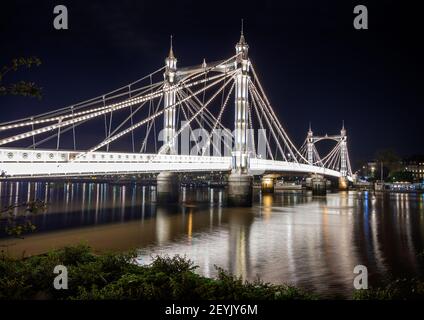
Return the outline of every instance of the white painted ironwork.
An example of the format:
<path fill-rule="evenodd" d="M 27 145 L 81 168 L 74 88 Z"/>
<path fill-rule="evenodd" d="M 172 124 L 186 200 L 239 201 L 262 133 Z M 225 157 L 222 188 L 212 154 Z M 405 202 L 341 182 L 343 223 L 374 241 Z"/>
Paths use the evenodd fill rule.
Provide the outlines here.
<path fill-rule="evenodd" d="M 348 151 L 346 130 L 344 125 L 339 135 L 314 136 L 311 127 L 303 146 L 298 149 L 291 140 L 277 116 L 270 102 L 248 55 L 249 48 L 242 32 L 233 57 L 217 62 L 204 62 L 200 65 L 177 69 L 177 60 L 174 55 L 172 44 L 164 67 L 126 86 L 95 98 L 63 108 L 13 121 L 0 123 L 0 133 L 7 132 L 8 136 L 0 137 L 0 168 L 1 178 L 56 177 L 136 174 L 140 173 L 181 172 L 235 172 L 242 174 L 284 173 L 317 174 L 334 177 L 345 177 L 350 181 L 352 174 Z M 225 109 L 232 94 L 234 94 L 234 134 L 229 142 L 224 142 L 232 151 L 232 155 L 210 156 L 209 148 L 215 128 L 231 133 L 222 123 L 228 113 Z M 192 125 L 205 125 L 211 130 L 207 132 L 204 146 L 194 155 L 178 154 L 177 140 L 185 129 L 192 131 Z M 77 150 L 76 128 L 93 119 L 102 119 L 99 143 L 85 150 Z M 158 152 L 146 154 L 149 135 L 152 129 L 156 132 L 156 120 L 163 115 L 164 143 Z M 111 144 L 131 132 L 132 153 L 110 151 Z M 259 131 L 268 132 L 273 141 L 266 139 L 261 153 L 255 142 L 255 135 L 247 129 L 254 129 L 254 123 Z M 324 157 L 320 156 L 315 146 L 321 140 L 333 140 L 337 145 Z M 134 131 L 142 126 L 146 129 L 141 141 L 140 153 L 135 153 Z M 69 130 L 72 134 L 73 150 L 61 150 L 66 142 L 63 137 Z M 37 148 L 53 138 L 57 138 L 55 150 Z M 5 146 L 23 140 L 29 140 L 33 143 L 27 148 Z M 220 93 L 222 93 L 218 114 L 214 115 L 211 107 Z M 134 119 L 145 104 L 149 105 L 149 113 L 141 119 Z M 119 124 L 114 124 L 119 118 L 114 115 L 123 110 L 130 111 Z M 154 83 L 152 77 L 164 70 L 163 79 Z M 184 124 L 178 125 L 177 120 L 180 111 L 186 120 Z M 34 140 L 36 135 L 41 135 L 41 139 Z M 147 78 L 150 84 L 142 85 Z M 51 135 L 44 137 L 45 132 Z"/>

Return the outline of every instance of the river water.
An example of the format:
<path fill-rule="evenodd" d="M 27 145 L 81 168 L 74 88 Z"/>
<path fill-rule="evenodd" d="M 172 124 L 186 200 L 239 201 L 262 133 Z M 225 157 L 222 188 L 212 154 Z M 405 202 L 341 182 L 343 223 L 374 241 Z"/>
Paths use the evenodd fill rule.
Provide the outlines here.
<path fill-rule="evenodd" d="M 414 194 L 359 192 L 355 191 L 332 193 L 317 198 L 307 191 L 284 191 L 263 195 L 258 190 L 254 191 L 254 205 L 250 208 L 229 208 L 225 206 L 225 189 L 182 189 L 179 204 L 157 203 L 154 187 L 135 185 L 114 185 L 103 183 L 53 183 L 1 182 L 0 187 L 0 208 L 39 198 L 47 203 L 47 209 L 36 214 L 32 219 L 37 228 L 35 233 L 27 235 L 22 239 L 9 238 L 2 234 L 0 241 L 2 249 L 17 257 L 38 254 L 67 245 L 86 243 L 97 251 L 124 251 L 132 249 L 138 250 L 140 263 L 149 263 L 154 255 L 185 255 L 199 266 L 198 272 L 211 278 L 217 274 L 215 266 L 221 267 L 244 279 L 254 280 L 258 277 L 265 281 L 275 283 L 289 283 L 328 297 L 351 297 L 353 291 L 354 269 L 355 265 L 364 265 L 368 268 L 369 285 L 376 286 L 395 277 L 423 275 L 423 259 L 419 256 L 424 250 L 424 194 Z M 14 209 L 14 214 L 19 214 L 21 209 Z"/>

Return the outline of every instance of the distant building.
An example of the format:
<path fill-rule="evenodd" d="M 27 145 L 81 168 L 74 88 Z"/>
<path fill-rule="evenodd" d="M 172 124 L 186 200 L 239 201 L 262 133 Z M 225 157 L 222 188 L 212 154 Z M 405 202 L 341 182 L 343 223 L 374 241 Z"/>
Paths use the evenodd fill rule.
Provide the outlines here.
<path fill-rule="evenodd" d="M 402 160 L 402 171 L 409 172 L 411 172 L 413 177 L 414 181 L 422 181 L 424 178 L 424 155 L 416 155 Z"/>
<path fill-rule="evenodd" d="M 378 167 L 378 163 L 375 161 L 369 161 L 363 165 L 360 171 L 360 176 L 368 180 L 369 179 L 376 179 L 379 173 Z"/>

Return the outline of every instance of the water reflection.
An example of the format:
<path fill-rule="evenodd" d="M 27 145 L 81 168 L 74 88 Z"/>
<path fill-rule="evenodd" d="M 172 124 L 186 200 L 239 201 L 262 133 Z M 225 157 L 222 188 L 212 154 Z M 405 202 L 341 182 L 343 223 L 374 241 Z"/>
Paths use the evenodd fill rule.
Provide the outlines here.
<path fill-rule="evenodd" d="M 378 285 L 388 277 L 408 275 L 422 275 L 423 265 L 416 255 L 424 250 L 424 195 L 408 194 L 386 194 L 366 192 L 340 192 L 321 197 L 313 197 L 310 192 L 289 191 L 272 194 L 254 193 L 254 204 L 252 208 L 225 208 L 225 189 L 181 188 L 179 204 L 158 203 L 155 187 L 135 185 L 115 185 L 100 183 L 80 183 L 2 182 L 0 186 L 0 204 L 2 208 L 18 203 L 34 199 L 42 199 L 48 203 L 47 210 L 36 215 L 33 219 L 39 231 L 22 239 L 9 239 L 2 235 L 0 245 L 10 253 L 20 256 L 24 251 L 26 255 L 42 253 L 50 249 L 84 241 L 97 250 L 119 250 L 138 249 L 140 263 L 149 263 L 152 254 L 186 255 L 199 265 L 199 272 L 207 276 L 216 276 L 215 264 L 243 278 L 253 280 L 258 276 L 267 281 L 279 283 L 286 282 L 317 291 L 323 294 L 349 296 L 353 290 L 354 266 L 362 263 L 368 267 L 371 285 Z M 20 209 L 14 209 L 14 214 L 18 214 Z"/>

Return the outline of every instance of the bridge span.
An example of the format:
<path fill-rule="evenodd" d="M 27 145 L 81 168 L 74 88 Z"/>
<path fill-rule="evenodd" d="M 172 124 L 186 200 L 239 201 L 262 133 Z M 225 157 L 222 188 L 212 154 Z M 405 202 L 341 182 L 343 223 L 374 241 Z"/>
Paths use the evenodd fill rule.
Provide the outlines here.
<path fill-rule="evenodd" d="M 217 62 L 203 63 L 195 66 L 178 68 L 172 44 L 163 66 L 150 74 L 109 93 L 59 109 L 14 120 L 0 123 L 0 179 L 16 178 L 71 177 L 157 173 L 157 189 L 166 193 L 176 189 L 176 174 L 182 172 L 228 172 L 228 193 L 234 204 L 249 203 L 251 198 L 253 175 L 267 176 L 268 183 L 271 174 L 297 173 L 311 175 L 316 185 L 321 187 L 326 184 L 325 177 L 339 178 L 340 188 L 346 188 L 352 179 L 352 171 L 349 158 L 346 130 L 344 124 L 338 135 L 315 136 L 310 127 L 303 145 L 299 149 L 288 135 L 267 96 L 248 53 L 249 48 L 242 31 L 233 56 Z M 321 155 L 316 147 L 317 142 L 330 139 L 335 145 L 325 156 Z M 228 110 L 230 98 L 234 99 L 233 110 Z M 131 151 L 122 152 L 130 140 Z M 185 142 L 191 151 L 182 150 Z M 228 129 L 229 119 L 233 130 Z M 158 139 L 161 143 L 158 149 Z"/>

